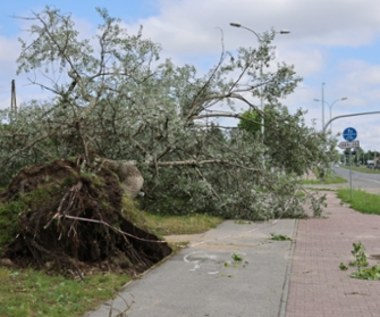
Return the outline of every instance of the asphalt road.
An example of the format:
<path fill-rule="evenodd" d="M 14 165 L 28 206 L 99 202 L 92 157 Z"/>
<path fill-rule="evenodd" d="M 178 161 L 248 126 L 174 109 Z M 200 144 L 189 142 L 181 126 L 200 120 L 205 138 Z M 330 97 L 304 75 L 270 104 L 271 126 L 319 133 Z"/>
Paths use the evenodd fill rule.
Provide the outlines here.
<path fill-rule="evenodd" d="M 355 189 L 362 189 L 371 192 L 376 193 L 380 193 L 380 174 L 376 174 L 362 173 L 356 171 L 352 171 L 352 187 Z M 346 179 L 347 179 L 348 183 L 346 186 L 348 185 L 349 187 L 350 169 L 336 167 L 334 170 L 337 174 L 338 175 Z"/>

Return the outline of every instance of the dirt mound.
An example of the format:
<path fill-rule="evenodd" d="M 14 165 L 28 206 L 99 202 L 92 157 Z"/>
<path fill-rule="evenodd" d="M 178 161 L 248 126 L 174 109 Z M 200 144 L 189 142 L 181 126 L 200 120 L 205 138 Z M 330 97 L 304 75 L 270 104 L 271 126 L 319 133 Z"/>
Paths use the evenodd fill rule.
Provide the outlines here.
<path fill-rule="evenodd" d="M 102 165 L 99 169 L 85 169 L 81 162 L 58 160 L 48 164 L 35 165 L 23 169 L 14 178 L 0 198 L 4 206 L 11 206 L 14 210 L 11 216 L 15 217 L 14 211 L 18 212 L 17 217 L 9 231 L 14 233 L 11 240 L 3 246 L 0 256 L 11 260 L 15 265 L 28 266 L 51 270 L 67 274 L 81 275 L 88 270 L 96 269 L 118 271 L 142 272 L 168 255 L 171 251 L 169 246 L 152 234 L 137 227 L 126 219 L 124 215 L 128 210 L 122 211 L 123 190 L 116 174 Z"/>

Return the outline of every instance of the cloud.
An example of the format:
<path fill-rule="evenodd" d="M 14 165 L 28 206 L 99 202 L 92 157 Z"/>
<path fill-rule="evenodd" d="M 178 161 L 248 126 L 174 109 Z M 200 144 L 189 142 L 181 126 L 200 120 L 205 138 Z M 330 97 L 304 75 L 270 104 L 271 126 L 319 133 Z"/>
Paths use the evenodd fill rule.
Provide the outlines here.
<path fill-rule="evenodd" d="M 15 53 L 19 51 L 20 47 L 19 43 L 18 43 L 17 39 L 12 38 L 8 38 L 1 36 L 0 37 L 0 61 L 5 62 L 7 62 L 14 61 Z"/>
<path fill-rule="evenodd" d="M 372 86 L 380 86 L 380 64 L 371 64 L 365 61 L 356 59 L 348 59 L 341 63 L 339 67 L 344 74 L 345 72 L 345 84 L 348 85 L 361 88 L 361 87 L 369 85 Z"/>
<path fill-rule="evenodd" d="M 295 65 L 295 69 L 298 74 L 303 77 L 320 72 L 322 69 L 326 58 L 324 53 L 319 50 L 315 48 L 311 49 L 304 49 L 300 47 L 298 48 L 292 47 L 283 52 L 280 58 L 290 64 Z"/>
<path fill-rule="evenodd" d="M 322 45 L 345 45 L 356 46 L 371 42 L 380 28 L 380 2 L 375 2 L 371 0 L 358 1 L 350 0 L 337 0 L 333 1 L 323 0 L 316 1 L 312 0 L 259 0 L 255 1 L 247 0 L 205 0 L 162 0 L 160 4 L 160 15 L 140 20 L 149 36 L 159 41 L 166 49 L 182 53 L 189 50 L 202 52 L 215 47 L 215 27 L 220 27 L 225 30 L 226 38 L 233 37 L 230 41 L 232 43 L 239 38 L 249 42 L 249 35 L 242 30 L 238 31 L 230 29 L 229 22 L 238 22 L 259 32 L 266 31 L 273 27 L 278 30 L 285 28 L 292 30 L 292 39 L 296 41 L 303 40 L 303 44 L 312 43 Z"/>
<path fill-rule="evenodd" d="M 285 28 L 291 30 L 291 34 L 284 36 L 278 35 L 274 42 L 277 47 L 276 54 L 279 60 L 295 65 L 296 70 L 304 79 L 295 92 L 284 101 L 292 111 L 300 107 L 310 110 L 306 118 L 307 124 L 315 117 L 318 128 L 321 123 L 321 107 L 319 103 L 313 102 L 313 98 L 320 98 L 321 90 L 320 82 L 326 82 L 325 99 L 329 103 L 343 96 L 350 98 L 343 103 L 337 103 L 333 110 L 336 115 L 347 113 L 379 109 L 380 91 L 380 62 L 375 54 L 380 48 L 379 38 L 380 32 L 380 1 L 366 0 L 255 0 L 158 0 L 154 3 L 158 9 L 140 19 L 131 19 L 128 12 L 119 12 L 119 16 L 124 22 L 129 32 L 134 34 L 143 24 L 143 36 L 163 46 L 162 57 L 172 57 L 175 63 L 185 63 L 194 64 L 203 71 L 217 63 L 222 43 L 225 49 L 232 51 L 241 46 L 259 46 L 257 38 L 246 30 L 230 27 L 229 22 L 237 22 L 259 33 L 274 29 L 278 31 Z M 0 67 L 5 68 L 7 86 L 16 67 L 11 63 L 19 53 L 15 39 L 0 37 Z M 358 117 L 335 122 L 334 128 L 339 129 L 348 124 L 356 124 L 359 130 L 366 130 L 366 142 L 376 144 L 377 134 L 371 135 L 370 131 L 378 133 L 377 122 L 380 117 Z M 74 10 L 73 14 L 83 35 L 93 34 L 96 22 L 87 20 L 88 14 Z M 113 6 L 111 1 L 104 6 Z M 363 49 L 367 50 L 366 54 L 362 54 Z"/>
<path fill-rule="evenodd" d="M 130 30 L 136 30 L 140 25 L 144 26 L 143 34 L 162 45 L 164 55 L 186 62 L 192 62 L 191 58 L 196 61 L 198 56 L 217 56 L 221 49 L 221 29 L 223 33 L 223 43 L 226 50 L 233 50 L 240 46 L 247 45 L 254 46 L 258 45 L 257 38 L 246 30 L 230 27 L 229 22 L 237 22 L 254 30 L 259 33 L 267 31 L 272 28 L 276 30 L 291 29 L 291 34 L 284 36 L 277 35 L 275 43 L 280 51 L 279 58 L 295 65 L 298 73 L 302 76 L 319 75 L 325 64 L 328 56 L 326 50 L 331 47 L 356 47 L 373 42 L 380 31 L 380 16 L 376 12 L 380 11 L 380 4 L 371 0 L 358 1 L 348 0 L 322 0 L 318 1 L 310 0 L 259 0 L 255 1 L 247 0 L 204 0 L 160 0 L 159 15 L 141 19 L 135 25 L 129 25 Z"/>

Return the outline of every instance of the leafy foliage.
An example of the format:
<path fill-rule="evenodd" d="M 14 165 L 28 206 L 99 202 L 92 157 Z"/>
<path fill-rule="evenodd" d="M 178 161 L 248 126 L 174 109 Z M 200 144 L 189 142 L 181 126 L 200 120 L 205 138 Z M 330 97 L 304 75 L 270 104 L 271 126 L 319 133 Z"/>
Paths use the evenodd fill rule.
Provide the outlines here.
<path fill-rule="evenodd" d="M 283 169 L 288 173 L 294 173 L 298 175 L 303 175 L 305 171 L 314 167 L 324 170 L 327 168 L 326 162 L 333 160 L 336 154 L 334 150 L 334 143 L 327 143 L 327 139 L 323 134 L 317 133 L 311 128 L 307 127 L 303 118 L 304 112 L 299 110 L 294 114 L 290 114 L 287 108 L 278 104 L 272 104 L 266 106 L 263 113 L 260 115 L 258 111 L 249 110 L 244 113 L 239 125 L 239 128 L 250 132 L 253 136 L 257 136 L 260 126 L 259 120 L 263 115 L 264 128 L 263 141 L 266 146 L 265 156 L 267 163 L 271 166 L 275 166 Z"/>
<path fill-rule="evenodd" d="M 130 35 L 123 27 L 120 20 L 110 17 L 105 9 L 97 9 L 102 21 L 94 37 L 83 39 L 70 16 L 64 15 L 58 10 L 48 8 L 26 19 L 31 22 L 28 40 L 21 40 L 22 48 L 18 61 L 19 73 L 33 73 L 42 75 L 32 77 L 31 82 L 48 92 L 46 101 L 33 101 L 23 106 L 16 116 L 2 111 L 2 123 L 12 118 L 9 124 L 1 125 L 0 146 L 1 179 L 6 182 L 22 167 L 30 164 L 81 155 L 90 166 L 96 156 L 114 159 L 129 159 L 137 162 L 145 177 L 143 208 L 161 213 L 182 213 L 207 212 L 229 218 L 264 219 L 273 217 L 301 215 L 303 200 L 310 196 L 296 194 L 300 189 L 296 175 L 300 175 L 312 167 L 326 167 L 331 157 L 331 147 L 324 136 L 305 126 L 301 111 L 291 115 L 280 100 L 292 92 L 300 80 L 291 66 L 281 63 L 275 64 L 273 41 L 276 32 L 272 31 L 263 34 L 258 48 L 243 47 L 234 52 L 222 51 L 218 62 L 204 75 L 199 75 L 192 65 L 177 66 L 169 59 L 161 61 L 159 45 L 143 38 L 141 29 L 136 35 Z M 245 127 L 222 129 L 223 118 L 242 119 L 242 114 L 234 109 L 244 107 L 264 117 L 265 127 L 264 141 Z M 263 115 L 254 102 L 258 99 L 266 101 Z M 227 111 L 216 111 L 221 107 Z"/>
<path fill-rule="evenodd" d="M 351 274 L 352 277 L 360 279 L 369 280 L 380 280 L 380 265 L 375 265 L 369 268 L 362 268 Z"/>
<path fill-rule="evenodd" d="M 368 260 L 365 252 L 365 248 L 363 244 L 360 242 L 356 243 L 353 243 L 353 249 L 351 252 L 355 259 L 354 261 L 350 262 L 351 267 L 352 266 L 355 266 L 359 268 L 368 266 Z"/>
<path fill-rule="evenodd" d="M 369 264 L 368 259 L 366 254 L 364 245 L 360 241 L 353 244 L 353 248 L 351 252 L 355 259 L 355 260 L 350 262 L 348 265 L 356 267 L 356 271 L 351 273 L 351 277 L 359 279 L 370 280 L 380 280 L 380 265 L 374 265 L 368 268 Z M 342 270 L 347 270 L 348 266 L 343 263 L 340 263 L 339 268 Z"/>
<path fill-rule="evenodd" d="M 270 235 L 271 235 L 270 239 L 276 241 L 291 241 L 292 239 L 288 236 L 287 235 L 271 233 Z"/>

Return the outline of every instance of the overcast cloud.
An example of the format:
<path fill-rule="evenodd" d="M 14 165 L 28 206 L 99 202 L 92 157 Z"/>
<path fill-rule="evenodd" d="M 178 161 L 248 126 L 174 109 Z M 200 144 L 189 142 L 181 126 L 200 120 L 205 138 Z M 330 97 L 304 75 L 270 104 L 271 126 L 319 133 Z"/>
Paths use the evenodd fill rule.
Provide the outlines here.
<path fill-rule="evenodd" d="M 226 50 L 233 50 L 242 45 L 258 45 L 256 38 L 246 30 L 230 27 L 229 22 L 237 22 L 260 33 L 273 28 L 278 31 L 282 29 L 292 30 L 290 35 L 278 35 L 275 40 L 278 59 L 294 65 L 297 72 L 304 80 L 293 95 L 283 101 L 293 111 L 300 107 L 309 110 L 305 121 L 310 124 L 314 118 L 318 128 L 321 128 L 321 103 L 312 100 L 321 97 L 321 84 L 325 81 L 325 121 L 328 122 L 329 104 L 342 97 L 347 97 L 347 100 L 334 103 L 332 110 L 334 115 L 380 110 L 380 1 L 374 0 L 227 0 L 130 0 L 126 1 L 110 0 L 102 4 L 115 16 L 120 17 L 133 33 L 143 24 L 143 35 L 161 44 L 164 56 L 172 57 L 177 63 L 196 63 L 199 67 L 212 66 L 211 59 L 215 56 L 215 63 L 220 52 L 222 30 Z M 333 125 L 334 134 L 340 132 L 346 127 L 353 126 L 358 130 L 359 138 L 364 149 L 380 149 L 379 125 L 380 115 L 350 118 L 338 120 Z M 4 87 L 8 85 L 13 77 L 15 68 L 14 61 L 18 53 L 18 45 L 15 37 L 6 37 L 4 32 L 5 24 L 0 26 L 0 62 L 3 72 L 0 76 L 0 102 L 7 104 Z M 65 3 L 64 12 L 72 12 L 76 19 L 81 21 L 81 26 L 87 34 L 91 28 L 97 24 L 89 13 L 95 5 L 82 2 L 80 11 L 72 1 L 49 1 L 61 9 L 60 3 Z M 148 14 L 133 15 L 132 3 L 142 3 L 146 6 Z M 121 2 L 125 6 L 125 10 L 120 10 Z M 31 4 L 30 11 L 35 9 Z"/>

